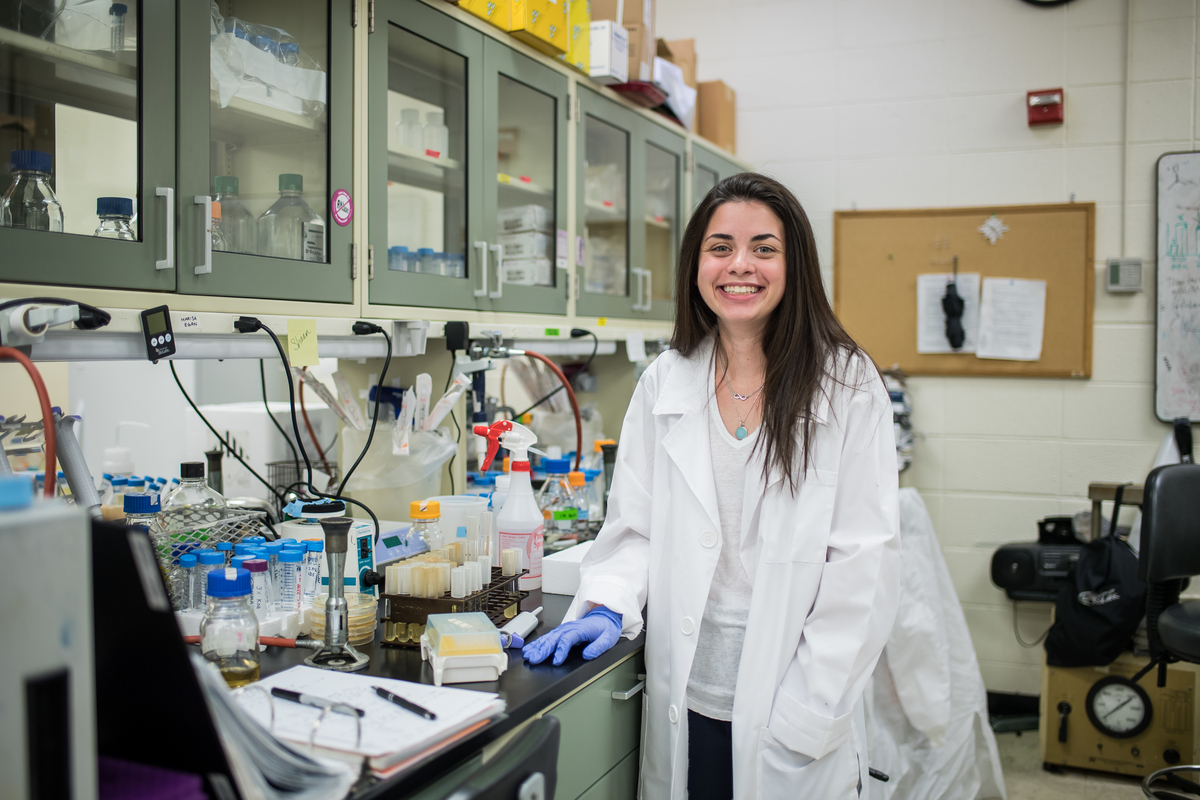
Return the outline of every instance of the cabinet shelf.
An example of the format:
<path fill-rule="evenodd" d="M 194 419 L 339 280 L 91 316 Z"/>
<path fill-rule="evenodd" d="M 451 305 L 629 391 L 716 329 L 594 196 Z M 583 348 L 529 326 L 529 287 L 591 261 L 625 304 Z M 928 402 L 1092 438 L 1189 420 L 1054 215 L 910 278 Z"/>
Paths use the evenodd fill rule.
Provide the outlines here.
<path fill-rule="evenodd" d="M 645 219 L 645 223 L 648 227 L 658 229 L 669 231 L 671 229 L 672 225 L 670 218 L 651 216 L 647 215 Z"/>
<path fill-rule="evenodd" d="M 625 224 L 627 220 L 626 212 L 622 209 L 618 209 L 614 206 L 608 206 L 587 202 L 585 206 L 585 223 L 590 224 Z"/>
<path fill-rule="evenodd" d="M 530 182 L 527 183 L 518 179 L 514 180 L 509 176 L 502 173 L 497 175 L 499 188 L 498 193 L 501 207 L 524 204 L 535 198 L 553 198 L 553 191 L 538 184 Z"/>
<path fill-rule="evenodd" d="M 388 153 L 388 180 L 444 194 L 453 189 L 463 189 L 465 175 L 461 162 L 451 159 L 436 159 L 406 148 L 392 147 Z"/>
<path fill-rule="evenodd" d="M 89 51 L 79 50 L 0 27 L 0 45 L 7 57 L 0 60 L 0 79 L 12 86 L 19 86 L 25 96 L 48 103 L 58 103 L 128 120 L 137 120 L 138 70 L 137 65 Z M 129 51 L 121 55 L 126 59 L 136 59 L 137 51 Z"/>
<path fill-rule="evenodd" d="M 211 99 L 210 123 L 213 139 L 236 144 L 282 144 L 311 141 L 314 133 L 324 133 L 326 127 L 325 122 L 235 96 L 225 108 L 218 108 L 219 96 L 213 91 Z"/>

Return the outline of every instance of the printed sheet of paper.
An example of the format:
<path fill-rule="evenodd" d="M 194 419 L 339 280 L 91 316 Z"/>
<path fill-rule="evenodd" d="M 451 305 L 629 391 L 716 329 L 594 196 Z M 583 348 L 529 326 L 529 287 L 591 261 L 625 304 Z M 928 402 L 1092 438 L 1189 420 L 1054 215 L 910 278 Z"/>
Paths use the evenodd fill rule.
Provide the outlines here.
<path fill-rule="evenodd" d="M 946 291 L 946 285 L 955 278 L 952 273 L 918 274 L 917 281 L 917 353 L 972 353 L 976 352 L 979 319 L 981 275 L 977 273 L 958 273 L 956 289 L 964 304 L 962 322 L 965 335 L 963 346 L 957 350 L 952 348 L 945 334 L 945 315 L 941 303 Z"/>
<path fill-rule="evenodd" d="M 1035 361 L 1039 360 L 1042 348 L 1045 318 L 1046 280 L 987 278 L 983 280 L 977 358 Z"/>

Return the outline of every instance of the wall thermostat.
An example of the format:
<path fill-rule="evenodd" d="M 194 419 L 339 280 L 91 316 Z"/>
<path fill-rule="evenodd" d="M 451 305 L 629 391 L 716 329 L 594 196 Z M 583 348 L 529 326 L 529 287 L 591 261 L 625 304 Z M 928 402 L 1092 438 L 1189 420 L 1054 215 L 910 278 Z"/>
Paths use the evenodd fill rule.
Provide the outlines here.
<path fill-rule="evenodd" d="M 1120 293 L 1139 292 L 1143 290 L 1143 263 L 1141 258 L 1116 258 L 1107 260 L 1107 290 L 1111 292 Z"/>
<path fill-rule="evenodd" d="M 162 358 L 176 354 L 176 345 L 171 327 L 168 305 L 163 305 L 158 307 L 145 310 L 140 314 L 147 355 L 148 359 L 155 363 Z"/>

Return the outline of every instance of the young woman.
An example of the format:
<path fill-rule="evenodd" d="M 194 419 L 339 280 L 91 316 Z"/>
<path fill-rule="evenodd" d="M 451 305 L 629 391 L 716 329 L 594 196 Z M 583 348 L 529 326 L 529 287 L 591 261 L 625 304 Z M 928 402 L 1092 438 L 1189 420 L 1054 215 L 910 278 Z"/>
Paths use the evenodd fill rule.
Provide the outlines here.
<path fill-rule="evenodd" d="M 900 563 L 896 460 L 890 399 L 874 366 L 839 324 L 825 296 L 812 229 L 798 201 L 782 184 L 761 175 L 746 173 L 725 179 L 708 194 L 688 224 L 681 247 L 672 349 L 657 359 L 640 379 L 624 421 L 605 524 L 583 564 L 581 585 L 564 624 L 524 648 L 528 661 L 562 663 L 573 645 L 590 641 L 582 655 L 590 659 L 646 626 L 646 716 L 641 755 L 642 798 L 837 800 L 866 796 L 868 783 L 861 695 L 894 621 Z"/>

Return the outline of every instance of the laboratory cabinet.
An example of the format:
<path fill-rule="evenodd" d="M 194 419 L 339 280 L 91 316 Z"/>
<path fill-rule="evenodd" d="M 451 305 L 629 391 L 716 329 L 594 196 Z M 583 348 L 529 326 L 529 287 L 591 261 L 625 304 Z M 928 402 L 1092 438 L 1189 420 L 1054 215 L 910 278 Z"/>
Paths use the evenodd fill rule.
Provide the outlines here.
<path fill-rule="evenodd" d="M 375 264 L 368 293 L 372 304 L 564 315 L 567 305 L 567 181 L 569 81 L 565 75 L 418 0 L 378 0 L 375 9 L 375 32 L 368 35 L 370 238 Z"/>
<path fill-rule="evenodd" d="M 579 241 L 577 268 L 582 273 L 576 311 L 581 315 L 649 319 L 671 319 L 674 277 L 681 236 L 686 146 L 685 138 L 593 90 L 579 87 L 581 109 L 577 148 L 577 234 Z"/>
<path fill-rule="evenodd" d="M 0 280 L 225 296 L 350 303 L 353 299 L 350 229 L 331 219 L 330 194 L 352 186 L 352 95 L 353 33 L 349 0 L 229 0 L 170 3 L 132 1 L 125 3 L 12 3 L 0 17 L 0 62 L 6 118 L 0 137 L 0 181 L 12 185 L 10 165 L 43 167 L 62 214 L 25 172 L 0 226 Z"/>
<path fill-rule="evenodd" d="M 721 155 L 709 148 L 694 142 L 692 147 L 691 210 L 694 210 L 707 194 L 719 181 L 747 170 L 726 156 Z"/>

